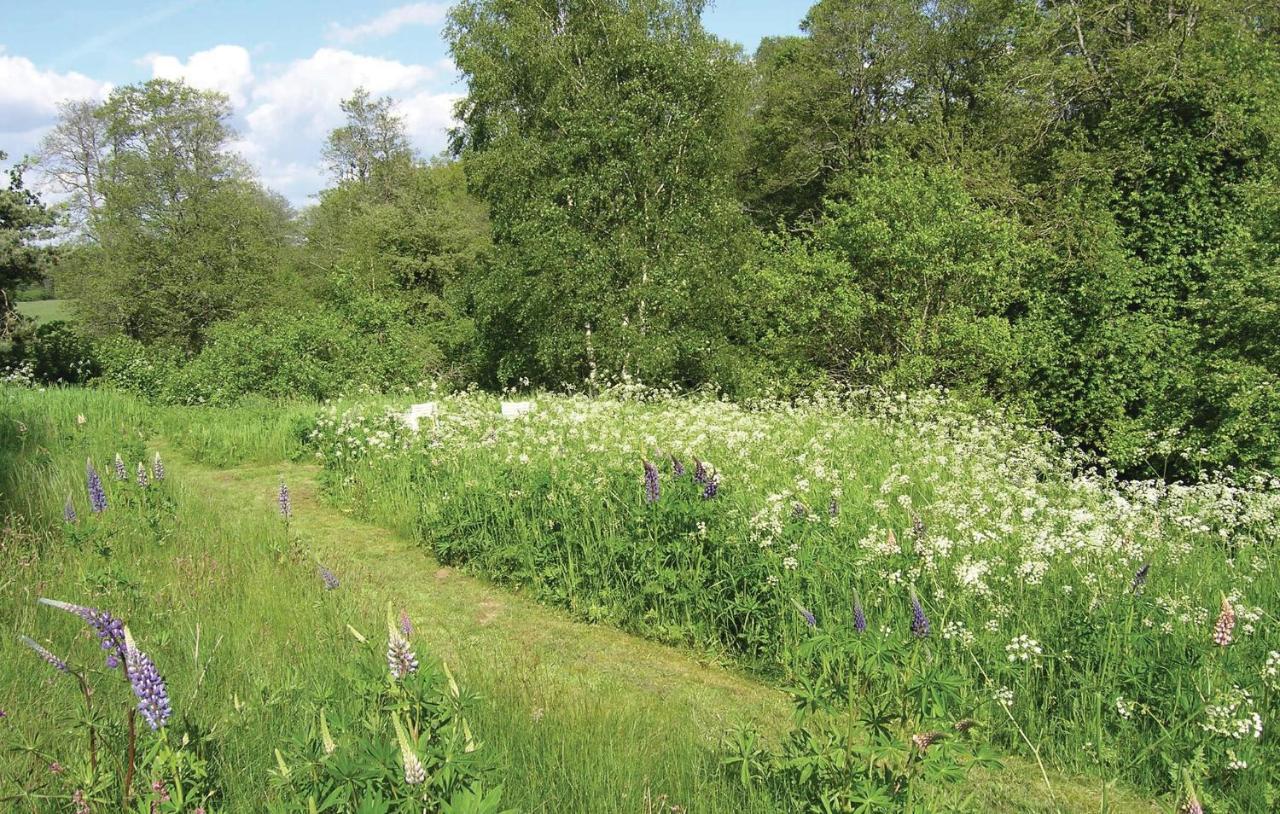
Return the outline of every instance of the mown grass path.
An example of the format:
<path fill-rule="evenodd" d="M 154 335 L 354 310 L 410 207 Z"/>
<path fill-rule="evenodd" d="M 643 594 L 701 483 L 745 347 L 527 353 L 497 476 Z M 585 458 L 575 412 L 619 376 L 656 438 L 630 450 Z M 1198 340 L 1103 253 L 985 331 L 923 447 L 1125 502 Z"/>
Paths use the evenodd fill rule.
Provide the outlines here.
<path fill-rule="evenodd" d="M 183 459 L 177 475 L 200 487 L 200 493 L 215 512 L 274 512 L 279 481 L 289 483 L 294 507 L 293 531 L 343 583 L 338 590 L 353 593 L 374 619 L 389 601 L 415 619 L 417 645 L 427 654 L 447 660 L 465 686 L 481 694 L 476 713 L 477 731 L 496 757 L 514 802 L 532 811 L 657 812 L 661 796 L 691 811 L 769 811 L 765 803 L 737 798 L 732 783 L 717 772 L 710 748 L 731 727 L 751 720 L 770 732 L 781 732 L 788 722 L 789 702 L 781 692 L 723 666 L 700 662 L 693 654 L 631 636 L 609 627 L 576 622 L 561 612 L 436 563 L 423 548 L 387 530 L 357 520 L 321 501 L 316 467 L 283 462 L 218 470 Z M 973 812 L 1150 812 L 1162 810 L 1148 800 L 1098 782 L 1050 774 L 1052 797 L 1034 763 L 1010 758 L 1004 770 L 975 776 Z"/>

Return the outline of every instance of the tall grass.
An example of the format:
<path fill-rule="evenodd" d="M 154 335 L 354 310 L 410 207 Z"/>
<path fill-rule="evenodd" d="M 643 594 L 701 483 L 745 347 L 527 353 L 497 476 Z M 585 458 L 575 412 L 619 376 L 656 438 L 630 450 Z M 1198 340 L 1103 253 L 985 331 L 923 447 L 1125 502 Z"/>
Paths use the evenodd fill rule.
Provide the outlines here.
<path fill-rule="evenodd" d="M 748 409 L 714 401 L 540 397 L 537 412 L 514 421 L 502 420 L 494 398 L 474 394 L 443 400 L 440 421 L 414 436 L 380 405 L 329 408 L 311 439 L 322 452 L 333 497 L 379 523 L 413 532 L 442 560 L 523 589 L 576 615 L 729 658 L 782 682 L 808 681 L 824 669 L 821 636 L 852 627 L 852 602 L 860 596 L 874 636 L 907 636 L 914 590 L 931 620 L 930 656 L 964 678 L 966 712 L 982 717 L 998 743 L 1042 756 L 1055 765 L 1183 796 L 1198 786 L 1201 799 L 1234 811 L 1263 811 L 1280 791 L 1280 754 L 1268 722 L 1277 712 L 1280 586 L 1274 548 L 1280 536 L 1280 483 L 1268 476 L 1206 476 L 1197 483 L 1120 482 L 1044 434 L 994 415 L 976 414 L 934 395 Z M 1236 620 L 1229 645 L 1215 644 L 1213 631 L 1225 602 Z M 646 492 L 644 461 L 657 467 L 660 496 Z M 797 602 L 817 615 L 815 632 L 795 609 Z M 698 459 L 704 462 L 704 478 L 693 480 Z"/>
<path fill-rule="evenodd" d="M 170 729 L 201 744 L 230 811 L 254 811 L 268 790 L 267 760 L 282 734 L 297 727 L 300 700 L 331 691 L 335 662 L 354 653 L 344 625 L 362 616 L 338 596 L 321 592 L 312 567 L 292 562 L 284 553 L 282 531 L 268 514 L 207 512 L 200 499 L 201 484 L 184 478 L 171 461 L 168 479 L 150 486 L 146 506 L 133 480 L 135 461 L 153 461 L 146 428 L 152 425 L 152 414 L 131 398 L 70 389 L 39 393 L 0 388 L 0 497 L 8 514 L 3 541 L 4 578 L 0 583 L 0 704 L 9 713 L 6 736 L 19 732 L 40 748 L 27 755 L 9 754 L 0 775 L 14 782 L 50 773 L 46 756 L 65 753 L 78 700 L 74 684 L 43 668 L 16 640 L 19 632 L 53 643 L 75 643 L 61 654 L 84 667 L 95 667 L 101 659 L 79 620 L 36 606 L 37 597 L 46 596 L 105 609 L 127 620 L 167 678 L 175 712 Z M 94 460 L 106 483 L 109 508 L 98 517 L 92 514 L 84 496 L 85 458 Z M 119 451 L 128 465 L 129 481 L 117 482 L 110 476 L 112 458 Z M 75 527 L 64 525 L 62 513 L 69 497 L 81 518 Z M 108 725 L 108 742 L 118 746 L 123 734 Z"/>
<path fill-rule="evenodd" d="M 78 620 L 35 604 L 40 595 L 107 609 L 127 621 L 167 679 L 175 713 L 168 729 L 175 743 L 185 737 L 208 763 L 210 785 L 222 790 L 213 812 L 260 812 L 279 795 L 274 750 L 312 730 L 318 704 L 342 696 L 342 665 L 365 652 L 346 626 L 374 635 L 381 627 L 388 595 L 411 595 L 425 574 L 399 573 L 404 582 L 390 587 L 343 575 L 342 588 L 325 592 L 314 561 L 297 550 L 357 548 L 360 540 L 311 518 L 297 516 L 288 538 L 269 498 L 281 472 L 305 473 L 280 462 L 298 456 L 298 418 L 316 414 L 313 406 L 262 405 L 235 409 L 155 409 L 127 396 L 101 391 L 0 387 L 0 506 L 6 519 L 0 542 L 0 641 L 0 742 L 24 747 L 0 753 L 0 811 L 70 811 L 67 799 L 84 781 L 73 771 L 54 774 L 50 767 L 79 745 L 76 684 L 48 668 L 16 639 L 30 634 L 79 667 L 94 668 L 102 657 Z M 769 811 L 768 801 L 754 800 L 723 774 L 705 732 L 692 726 L 679 707 L 661 711 L 627 693 L 627 682 L 584 685 L 580 676 L 555 675 L 531 662 L 510 670 L 511 655 L 479 640 L 460 648 L 457 632 L 421 618 L 423 657 L 448 647 L 466 687 L 478 694 L 469 717 L 496 782 L 505 785 L 505 802 L 523 810 L 656 811 L 661 797 L 706 811 Z M 160 451 L 168 456 L 166 480 L 150 486 L 145 505 L 133 480 L 134 464 Z M 88 510 L 84 482 L 85 458 L 92 458 L 105 481 L 109 507 L 100 517 Z M 103 755 L 120 755 L 125 734 L 113 716 L 100 720 Z M 129 704 L 127 689 L 104 683 L 98 710 L 118 711 Z M 245 464 L 236 476 L 186 462 L 185 454 L 216 465 Z M 129 481 L 112 480 L 112 461 L 118 451 L 128 466 Z M 76 526 L 65 525 L 62 512 L 69 496 L 79 516 Z"/>

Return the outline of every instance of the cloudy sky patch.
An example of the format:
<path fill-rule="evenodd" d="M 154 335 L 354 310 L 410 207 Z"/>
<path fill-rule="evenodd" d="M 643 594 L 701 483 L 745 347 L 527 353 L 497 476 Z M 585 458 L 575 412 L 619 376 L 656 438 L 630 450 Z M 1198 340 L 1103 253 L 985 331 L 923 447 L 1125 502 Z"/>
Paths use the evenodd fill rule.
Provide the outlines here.
<path fill-rule="evenodd" d="M 338 103 L 362 85 L 375 95 L 394 97 L 416 150 L 426 158 L 445 149 L 454 104 L 465 92 L 441 36 L 449 4 L 440 2 L 350 4 L 336 0 L 169 0 L 121 0 L 109 4 L 88 0 L 68 0 L 54 5 L 25 3 L 7 11 L 5 29 L 0 31 L 0 148 L 14 160 L 33 150 L 56 118 L 58 103 L 73 99 L 104 99 L 113 87 L 156 77 L 183 80 L 196 87 L 226 93 L 234 108 L 235 148 L 257 168 L 263 182 L 301 206 L 329 184 L 320 152 L 328 132 L 343 120 Z M 793 32 L 810 4 L 791 0 L 721 0 L 704 15 L 711 31 L 754 48 L 761 35 Z"/>

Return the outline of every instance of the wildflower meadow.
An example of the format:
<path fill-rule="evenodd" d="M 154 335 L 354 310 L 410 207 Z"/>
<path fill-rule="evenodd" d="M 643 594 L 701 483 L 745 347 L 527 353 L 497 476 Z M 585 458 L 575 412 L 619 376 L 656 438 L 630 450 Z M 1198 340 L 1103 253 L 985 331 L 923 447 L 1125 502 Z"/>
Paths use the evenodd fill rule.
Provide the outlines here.
<path fill-rule="evenodd" d="M 931 392 L 895 396 L 856 391 L 798 402 L 735 403 L 626 386 L 589 396 L 528 394 L 526 408 L 505 414 L 497 396 L 426 388 L 397 399 L 372 395 L 332 403 L 162 409 L 111 391 L 3 385 L 4 625 L 0 679 L 0 799 L 14 811 L 532 811 L 549 804 L 580 811 L 1269 811 L 1275 798 L 1280 641 L 1275 632 L 1279 482 L 1262 474 L 1210 473 L 1186 482 L 1124 479 L 1017 418 Z M 404 421 L 409 401 L 431 400 L 430 420 Z"/>
<path fill-rule="evenodd" d="M 726 659 L 786 687 L 804 713 L 846 711 L 871 735 L 893 731 L 905 765 L 911 763 L 910 743 L 974 741 L 1061 768 L 1116 779 L 1217 810 L 1270 810 L 1277 788 L 1275 740 L 1265 722 L 1277 713 L 1276 540 L 1280 532 L 1280 480 L 1260 474 L 1206 473 L 1193 481 L 1120 480 L 1101 463 L 1071 452 L 1056 438 L 989 411 L 962 409 L 936 392 L 888 397 L 868 393 L 803 403 L 748 405 L 622 392 L 611 398 L 542 397 L 531 414 L 504 421 L 490 396 L 465 394 L 441 400 L 437 422 L 415 435 L 376 405 L 330 406 L 310 435 L 334 496 L 365 516 L 413 535 L 440 559 L 570 610 L 574 616 Z M 869 792 L 847 776 L 812 792 L 796 786 L 794 742 L 777 752 L 734 754 L 746 778 L 780 790 L 788 806 L 852 810 Z M 849 771 L 830 751 L 847 733 L 805 747 L 809 758 Z M 886 684 L 896 688 L 881 708 L 876 701 Z M 905 781 L 877 784 L 900 793 Z"/>

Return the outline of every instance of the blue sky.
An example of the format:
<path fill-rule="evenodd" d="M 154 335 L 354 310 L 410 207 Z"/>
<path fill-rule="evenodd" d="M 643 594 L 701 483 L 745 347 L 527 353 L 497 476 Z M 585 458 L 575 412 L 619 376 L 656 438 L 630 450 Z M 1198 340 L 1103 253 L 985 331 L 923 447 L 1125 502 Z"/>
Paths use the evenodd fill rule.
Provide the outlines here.
<path fill-rule="evenodd" d="M 161 75 L 229 93 L 235 108 L 236 147 L 256 166 L 264 181 L 300 205 L 326 184 L 319 156 L 323 137 L 339 121 L 338 101 L 359 84 L 398 99 L 416 147 L 426 155 L 442 149 L 451 106 L 462 90 L 440 35 L 447 2 L 337 2 L 333 0 L 64 0 L 8 4 L 0 34 L 0 148 L 15 157 L 32 150 L 55 117 L 57 103 L 66 99 L 104 96 L 112 87 Z M 703 16 L 708 29 L 753 51 L 762 36 L 797 32 L 810 0 L 719 0 Z"/>

